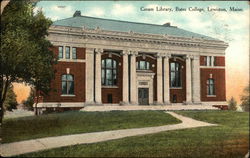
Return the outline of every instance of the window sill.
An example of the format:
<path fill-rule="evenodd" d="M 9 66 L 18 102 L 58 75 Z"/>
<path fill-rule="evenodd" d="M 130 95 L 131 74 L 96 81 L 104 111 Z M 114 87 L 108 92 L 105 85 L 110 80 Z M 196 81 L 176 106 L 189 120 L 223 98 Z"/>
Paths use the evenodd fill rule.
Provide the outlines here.
<path fill-rule="evenodd" d="M 117 86 L 102 86 L 102 88 L 120 88 Z"/>
<path fill-rule="evenodd" d="M 170 87 L 170 89 L 182 89 L 182 87 Z"/>
<path fill-rule="evenodd" d="M 61 97 L 75 97 L 75 95 L 71 94 L 62 94 Z"/>
<path fill-rule="evenodd" d="M 216 97 L 216 95 L 207 95 L 207 97 Z"/>

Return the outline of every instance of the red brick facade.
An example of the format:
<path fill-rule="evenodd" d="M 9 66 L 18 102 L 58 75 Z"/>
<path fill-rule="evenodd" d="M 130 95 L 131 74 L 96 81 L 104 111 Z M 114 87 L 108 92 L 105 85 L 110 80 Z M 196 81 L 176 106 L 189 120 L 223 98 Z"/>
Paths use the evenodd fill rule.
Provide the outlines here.
<path fill-rule="evenodd" d="M 77 59 L 82 61 L 76 62 L 71 62 L 59 61 L 54 67 L 56 71 L 55 75 L 55 79 L 51 83 L 52 90 L 48 96 L 44 96 L 40 101 L 47 102 L 80 102 L 84 103 L 86 98 L 85 79 L 87 74 L 85 74 L 86 68 L 85 58 L 86 54 L 86 48 L 77 48 Z M 225 84 L 225 69 L 217 66 L 225 66 L 225 57 L 221 56 L 215 56 L 215 67 L 205 68 L 205 56 L 200 56 L 200 65 L 202 66 L 200 70 L 201 96 L 201 101 L 226 101 Z M 102 86 L 102 103 L 108 103 L 108 96 L 112 95 L 112 104 L 118 104 L 122 102 L 123 70 L 123 56 L 117 53 L 116 55 L 111 53 L 112 55 L 104 52 L 101 57 L 101 59 L 111 58 L 117 61 L 117 72 L 118 76 L 117 85 L 110 87 L 106 86 Z M 169 63 L 169 69 L 171 62 L 179 62 L 181 69 L 181 88 L 170 88 L 170 102 L 173 102 L 173 98 L 175 94 L 178 103 L 182 103 L 186 101 L 186 60 L 178 57 L 176 58 L 170 58 Z M 71 71 L 68 73 L 74 76 L 74 96 L 62 96 L 62 90 L 61 79 L 62 75 L 67 74 L 67 68 Z M 157 61 L 155 57 L 141 56 L 136 57 L 136 62 L 142 60 L 150 62 L 150 70 L 155 73 L 153 84 L 154 85 L 153 96 L 153 101 L 157 101 Z M 215 82 L 215 96 L 207 96 L 207 81 L 209 78 L 213 78 Z M 51 48 L 54 53 L 58 56 L 58 45 Z M 170 80 L 170 71 L 169 73 L 169 82 Z"/>
<path fill-rule="evenodd" d="M 83 62 L 65 62 L 59 61 L 54 67 L 55 71 L 56 69 L 55 78 L 51 84 L 52 91 L 46 96 L 44 96 L 43 101 L 46 102 L 85 102 L 85 63 Z M 74 95 L 76 96 L 61 96 L 62 94 L 62 90 L 61 79 L 62 75 L 67 74 L 66 69 L 69 68 L 70 70 L 70 74 L 74 76 Z M 77 57 L 82 58 L 80 59 L 85 59 L 85 49 L 83 48 L 77 48 Z M 57 56 L 58 54 L 58 46 L 54 46 L 52 49 L 55 53 Z"/>
<path fill-rule="evenodd" d="M 226 101 L 226 97 L 225 80 L 225 69 L 219 69 L 201 68 L 200 74 L 201 82 L 201 101 Z M 215 83 L 215 96 L 208 96 L 207 93 L 207 81 L 209 78 L 213 78 Z M 213 75 L 210 75 L 211 74 Z"/>
<path fill-rule="evenodd" d="M 175 59 L 170 59 L 169 64 L 172 62 L 175 62 L 179 63 L 181 67 L 181 87 L 179 88 L 171 88 L 170 86 L 170 102 L 173 102 L 173 98 L 175 94 L 177 98 L 177 103 L 182 103 L 186 101 L 186 64 L 185 60 L 182 59 L 182 60 L 178 58 L 176 58 L 176 61 L 173 60 Z M 169 67 L 170 69 L 170 64 Z M 169 80 L 170 82 L 170 79 Z"/>
<path fill-rule="evenodd" d="M 108 103 L 108 95 L 112 95 L 112 103 L 117 104 L 121 102 L 122 100 L 122 86 L 123 70 L 122 72 L 123 68 L 122 57 L 123 56 L 113 55 L 110 57 L 109 56 L 108 54 L 103 54 L 101 58 L 102 59 L 110 58 L 112 59 L 116 60 L 118 64 L 117 67 L 118 67 L 117 72 L 118 76 L 117 87 L 107 88 L 102 88 L 102 103 Z"/>

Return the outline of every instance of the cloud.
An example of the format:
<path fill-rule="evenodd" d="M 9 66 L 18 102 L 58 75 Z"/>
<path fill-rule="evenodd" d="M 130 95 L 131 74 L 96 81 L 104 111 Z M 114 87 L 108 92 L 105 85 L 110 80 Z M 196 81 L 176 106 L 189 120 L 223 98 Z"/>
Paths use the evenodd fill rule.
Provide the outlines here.
<path fill-rule="evenodd" d="M 111 14 L 115 16 L 119 16 L 124 15 L 131 14 L 135 12 L 135 8 L 134 6 L 129 4 L 130 5 L 126 5 L 114 4 L 112 8 Z"/>
<path fill-rule="evenodd" d="M 91 9 L 92 10 L 88 12 L 84 15 L 89 16 L 101 16 L 105 15 L 105 10 L 101 8 L 97 7 L 95 7 Z"/>

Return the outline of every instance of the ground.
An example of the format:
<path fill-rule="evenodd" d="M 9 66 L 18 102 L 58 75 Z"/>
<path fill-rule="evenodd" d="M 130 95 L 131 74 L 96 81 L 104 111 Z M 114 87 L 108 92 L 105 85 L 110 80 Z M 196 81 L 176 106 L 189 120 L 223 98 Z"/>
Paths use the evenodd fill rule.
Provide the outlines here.
<path fill-rule="evenodd" d="M 45 157 L 52 157 L 56 156 L 63 157 L 80 157 L 84 156 L 89 157 L 93 156 L 98 157 L 102 156 L 113 157 L 121 156 L 122 157 L 211 157 L 212 154 L 215 157 L 244 157 L 248 151 L 249 145 L 249 113 L 244 112 L 222 111 L 177 111 L 176 113 L 193 118 L 197 120 L 218 124 L 220 126 L 203 127 L 188 129 L 170 131 L 140 136 L 129 137 L 121 139 L 91 144 L 78 145 L 54 149 L 21 155 L 23 157 L 30 157 L 34 156 Z M 160 115 L 165 113 L 156 110 L 154 114 Z M 149 120 L 143 122 L 147 124 L 153 118 L 152 115 Z M 117 111 L 115 112 L 106 112 L 116 116 Z M 126 122 L 132 118 L 124 116 L 123 121 L 126 117 Z M 97 116 L 104 113 L 91 113 Z M 155 126 L 155 122 L 151 122 L 151 126 Z M 142 115 L 135 120 L 140 120 L 143 114 Z M 120 122 L 121 120 L 116 120 L 113 122 Z M 147 116 L 147 115 L 141 119 L 144 120 Z M 137 111 L 138 115 L 141 112 Z M 142 113 L 146 112 L 149 111 L 143 111 Z"/>

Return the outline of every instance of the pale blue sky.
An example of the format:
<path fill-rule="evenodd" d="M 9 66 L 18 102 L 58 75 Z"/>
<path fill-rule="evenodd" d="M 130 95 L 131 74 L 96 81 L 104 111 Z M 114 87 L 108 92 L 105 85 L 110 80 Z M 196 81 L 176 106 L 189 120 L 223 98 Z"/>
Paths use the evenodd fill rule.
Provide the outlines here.
<path fill-rule="evenodd" d="M 102 18 L 114 19 L 128 21 L 158 24 L 163 24 L 169 21 L 173 25 L 183 29 L 220 39 L 228 43 L 230 45 L 226 50 L 226 60 L 227 64 L 226 66 L 228 78 L 235 76 L 235 71 L 238 76 L 245 76 L 249 81 L 249 5 L 247 1 L 242 2 L 236 1 L 222 1 L 218 2 L 214 1 L 208 1 L 204 2 L 192 1 L 187 2 L 181 1 L 121 1 L 100 1 L 96 2 L 90 1 L 40 1 L 37 6 L 43 10 L 46 16 L 53 20 L 57 20 L 71 17 L 76 10 L 80 10 L 83 15 Z M 210 12 L 206 11 L 201 13 L 196 11 L 175 12 L 158 12 L 140 11 L 141 7 L 155 7 L 157 6 L 169 7 L 176 8 L 174 7 L 184 8 L 195 7 L 207 9 L 207 7 L 227 8 L 228 12 L 216 11 Z M 229 11 L 230 7 L 240 8 L 244 11 L 235 12 Z M 234 82 L 233 80 L 228 82 Z"/>

